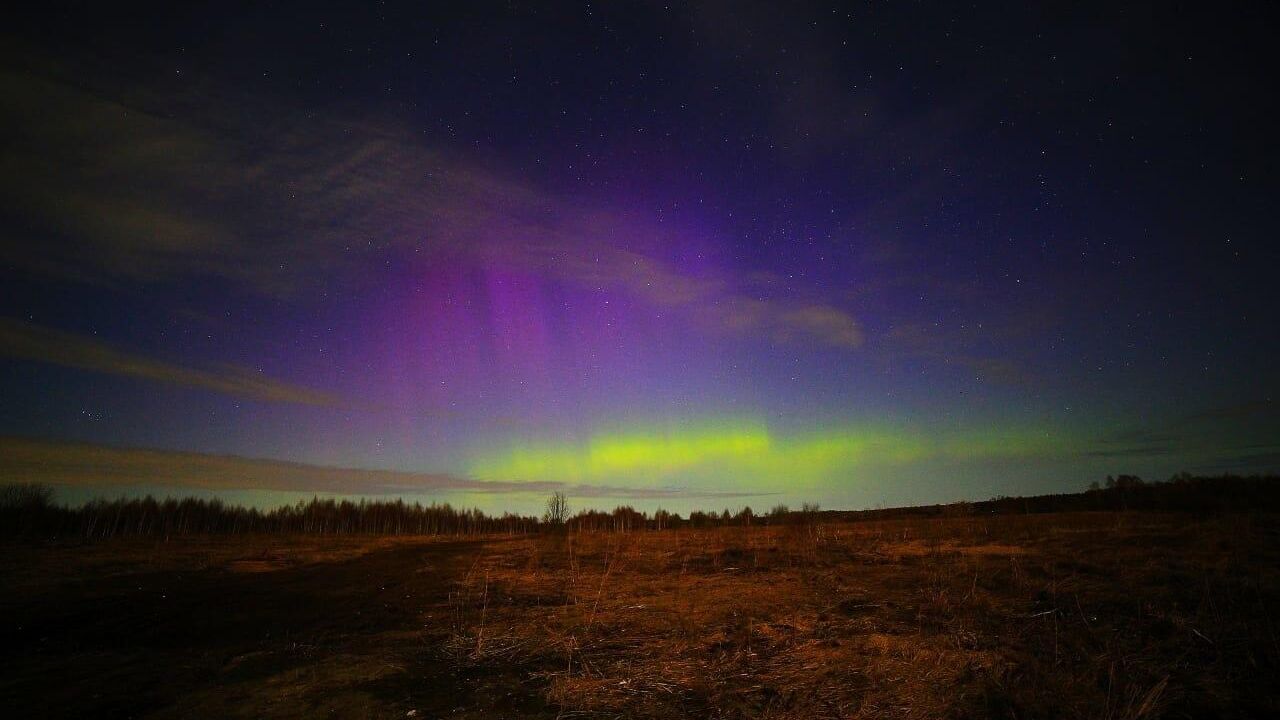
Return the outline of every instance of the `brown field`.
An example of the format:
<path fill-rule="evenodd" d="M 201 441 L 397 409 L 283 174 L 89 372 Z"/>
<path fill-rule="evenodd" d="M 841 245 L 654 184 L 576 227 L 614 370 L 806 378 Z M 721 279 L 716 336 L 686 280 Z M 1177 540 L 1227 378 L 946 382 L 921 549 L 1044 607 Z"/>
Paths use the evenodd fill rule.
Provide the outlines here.
<path fill-rule="evenodd" d="M 499 718 L 503 717 L 1036 718 L 1276 717 L 1280 712 L 1280 647 L 1274 615 L 1280 596 L 1280 517 L 1230 514 L 1207 519 L 1147 513 L 1078 513 L 488 538 L 479 540 L 246 537 L 183 541 L 121 540 L 78 545 L 9 543 L 0 548 L 0 618 L 0 705 L 9 717 L 256 717 Z"/>

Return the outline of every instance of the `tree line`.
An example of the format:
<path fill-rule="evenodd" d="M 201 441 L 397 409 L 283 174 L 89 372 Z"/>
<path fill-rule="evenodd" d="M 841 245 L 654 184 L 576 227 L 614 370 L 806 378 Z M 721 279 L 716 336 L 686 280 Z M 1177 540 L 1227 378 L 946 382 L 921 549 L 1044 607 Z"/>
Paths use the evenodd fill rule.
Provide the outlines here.
<path fill-rule="evenodd" d="M 510 514 L 493 516 L 476 509 L 456 508 L 448 504 L 409 504 L 399 499 L 387 501 L 313 499 L 266 510 L 225 503 L 219 499 L 186 498 L 157 500 L 153 497 L 94 500 L 76 508 L 53 503 L 53 493 L 47 486 L 23 484 L 0 487 L 0 534 L 8 535 L 105 539 L 119 537 L 159 537 L 203 535 L 273 534 L 278 535 L 434 535 L 467 536 L 502 534 L 512 535 L 535 532 L 539 523 L 536 518 Z"/>
<path fill-rule="evenodd" d="M 0 486 L 0 535 L 94 539 L 248 534 L 341 536 L 354 535 L 413 535 L 448 536 L 515 535 L 560 530 L 580 532 L 658 530 L 691 527 L 750 526 L 788 523 L 818 513 L 817 505 L 807 505 L 798 513 L 781 504 L 760 516 L 748 507 L 733 512 L 692 511 L 687 517 L 661 509 L 649 514 L 624 505 L 609 511 L 586 509 L 571 515 L 567 497 L 558 491 L 549 498 L 542 518 L 514 514 L 490 515 L 478 509 L 456 508 L 448 504 L 406 503 L 402 500 L 357 500 L 313 499 L 266 510 L 227 503 L 217 498 L 142 498 L 97 499 L 75 508 L 55 503 L 52 487 L 27 483 Z"/>
<path fill-rule="evenodd" d="M 641 530 L 663 530 L 687 527 L 700 528 L 735 526 L 774 525 L 811 522 L 819 514 L 819 505 L 806 502 L 800 511 L 792 511 L 787 505 L 777 504 L 765 514 L 757 514 L 749 505 L 734 512 L 726 508 L 721 512 L 697 510 L 691 511 L 687 517 L 659 508 L 650 514 L 625 505 L 616 507 L 611 511 L 584 509 L 571 516 L 567 497 L 562 492 L 555 492 L 548 498 L 545 511 L 541 519 L 543 529 L 555 528 L 591 532 L 623 532 Z"/>
<path fill-rule="evenodd" d="M 1217 512 L 1280 511 L 1280 476 L 1194 476 L 1184 473 L 1162 482 L 1146 482 L 1133 475 L 1121 475 L 1092 485 L 1086 492 L 1022 497 L 1001 497 L 983 501 L 856 511 L 821 511 L 818 505 L 806 503 L 798 511 L 779 504 L 760 514 L 746 506 L 736 511 L 691 511 L 686 517 L 660 508 L 649 514 L 624 505 L 609 511 L 585 509 L 572 514 L 566 495 L 553 492 L 541 517 L 511 514 L 489 515 L 477 509 L 456 508 L 448 504 L 406 503 L 402 500 L 357 500 L 313 499 L 265 510 L 226 503 L 219 499 L 142 497 L 92 501 L 76 508 L 56 503 L 51 487 L 28 483 L 0 485 L 0 536 L 58 537 L 91 539 L 252 534 L 297 535 L 413 535 L 446 536 L 511 535 L 558 531 L 611 532 L 740 526 L 813 525 L 820 520 L 850 521 L 964 515 L 1096 511 L 1158 511 L 1202 514 Z"/>

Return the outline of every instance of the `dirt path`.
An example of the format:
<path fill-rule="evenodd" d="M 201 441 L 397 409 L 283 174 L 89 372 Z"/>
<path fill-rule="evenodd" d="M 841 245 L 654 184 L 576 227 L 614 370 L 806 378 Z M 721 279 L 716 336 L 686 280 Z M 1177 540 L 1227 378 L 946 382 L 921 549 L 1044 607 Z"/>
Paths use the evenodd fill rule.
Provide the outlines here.
<path fill-rule="evenodd" d="M 415 717 L 483 717 L 513 712 L 539 714 L 538 696 L 515 693 L 507 682 L 502 693 L 485 692 L 496 685 L 460 677 L 439 656 L 438 647 L 449 631 L 448 595 L 457 578 L 464 574 L 483 542 L 433 542 L 395 546 L 347 560 L 279 569 L 223 567 L 205 570 L 149 572 L 107 576 L 23 598 L 4 597 L 0 636 L 0 704 L 16 712 L 9 717 L 404 717 L 412 710 Z"/>

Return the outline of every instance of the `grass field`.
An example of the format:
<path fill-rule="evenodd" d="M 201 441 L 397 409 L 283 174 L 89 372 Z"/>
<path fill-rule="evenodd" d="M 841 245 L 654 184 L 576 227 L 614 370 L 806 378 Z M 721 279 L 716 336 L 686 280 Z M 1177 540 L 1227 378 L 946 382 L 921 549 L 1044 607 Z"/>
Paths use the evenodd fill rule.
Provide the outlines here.
<path fill-rule="evenodd" d="M 1198 520 L 1182 515 L 1112 512 L 968 517 L 606 533 L 553 534 L 476 539 L 234 537 L 198 540 L 118 540 L 87 544 L 7 543 L 1 553 L 0 705 L 17 711 L 9 717 L 546 717 L 940 717 L 1069 718 L 1262 717 L 1280 714 L 1280 649 L 1275 614 L 1280 598 L 1280 517 L 1236 514 Z"/>

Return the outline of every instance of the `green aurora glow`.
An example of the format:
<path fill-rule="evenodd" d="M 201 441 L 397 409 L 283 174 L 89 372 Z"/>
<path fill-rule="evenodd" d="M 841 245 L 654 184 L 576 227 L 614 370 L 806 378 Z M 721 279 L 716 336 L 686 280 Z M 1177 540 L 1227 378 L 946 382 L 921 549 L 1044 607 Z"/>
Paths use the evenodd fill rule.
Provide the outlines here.
<path fill-rule="evenodd" d="M 762 421 L 704 421 L 675 427 L 635 427 L 596 433 L 581 442 L 545 439 L 521 440 L 498 450 L 474 452 L 466 471 L 476 479 L 532 482 L 555 478 L 577 483 L 625 482 L 634 487 L 662 487 L 676 480 L 693 488 L 723 488 L 725 478 L 734 478 L 733 487 L 747 491 L 770 489 L 794 490 L 838 487 L 862 471 L 877 468 L 903 467 L 935 460 L 974 461 L 1070 455 L 1071 440 L 1060 431 L 992 429 L 983 432 L 961 431 L 924 432 L 889 425 L 857 424 L 786 434 L 773 433 Z"/>

